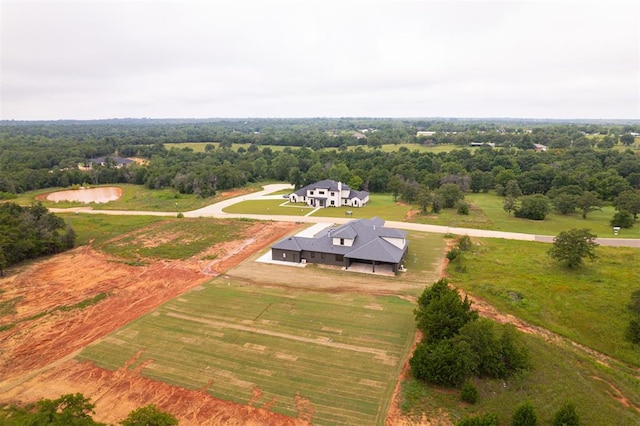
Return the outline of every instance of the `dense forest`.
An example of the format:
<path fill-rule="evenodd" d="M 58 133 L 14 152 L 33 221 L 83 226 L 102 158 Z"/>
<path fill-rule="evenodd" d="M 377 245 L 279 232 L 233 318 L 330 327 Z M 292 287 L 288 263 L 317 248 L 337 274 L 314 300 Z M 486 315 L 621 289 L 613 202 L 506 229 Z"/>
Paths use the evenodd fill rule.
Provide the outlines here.
<path fill-rule="evenodd" d="M 148 120 L 61 121 L 53 122 L 0 122 L 0 198 L 10 199 L 14 194 L 49 187 L 65 187 L 76 184 L 135 183 L 154 188 L 172 187 L 181 192 L 208 197 L 219 191 L 267 179 L 291 182 L 298 187 L 325 178 L 340 180 L 355 188 L 378 192 L 391 192 L 409 202 L 417 202 L 421 192 L 434 191 L 445 185 L 456 184 L 463 192 L 497 190 L 500 195 L 525 195 L 542 194 L 552 197 L 562 194 L 576 196 L 588 191 L 604 202 L 612 202 L 622 193 L 636 192 L 640 187 L 640 159 L 634 137 L 640 130 L 640 122 L 551 122 L 516 120 L 397 119 L 320 119 Z M 82 171 L 77 165 L 89 163 L 92 158 L 103 157 L 136 157 L 147 161 L 143 164 L 133 164 L 120 168 L 111 160 Z M 209 142 L 204 152 L 195 152 L 189 147 L 166 149 L 164 143 Z M 417 150 L 420 145 L 435 146 L 452 143 L 458 148 L 445 152 Z M 379 147 L 387 144 L 403 144 L 391 153 Z M 537 145 L 544 145 L 548 150 L 539 153 Z"/>
<path fill-rule="evenodd" d="M 0 203 L 0 276 L 2 276 L 6 267 L 30 259 L 44 255 L 49 255 L 61 252 L 74 246 L 75 234 L 71 227 L 40 204 L 35 204 L 29 207 L 22 207 L 14 203 Z"/>

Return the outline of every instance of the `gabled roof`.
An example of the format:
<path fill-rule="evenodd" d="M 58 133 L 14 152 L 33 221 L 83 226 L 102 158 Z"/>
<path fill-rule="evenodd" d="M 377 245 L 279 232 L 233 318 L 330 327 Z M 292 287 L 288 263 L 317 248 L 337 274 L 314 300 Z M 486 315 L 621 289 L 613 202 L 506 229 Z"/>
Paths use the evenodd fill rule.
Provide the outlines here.
<path fill-rule="evenodd" d="M 399 263 L 407 249 L 407 244 L 402 249 L 384 239 L 385 237 L 406 239 L 406 233 L 400 230 L 384 227 L 384 220 L 375 217 L 371 219 L 357 219 L 335 228 L 331 228 L 311 238 L 294 236 L 284 239 L 271 247 L 277 249 L 296 251 L 312 251 L 322 253 L 330 253 L 342 255 L 348 258 L 393 263 Z M 333 245 L 333 238 L 354 239 L 353 246 Z"/>

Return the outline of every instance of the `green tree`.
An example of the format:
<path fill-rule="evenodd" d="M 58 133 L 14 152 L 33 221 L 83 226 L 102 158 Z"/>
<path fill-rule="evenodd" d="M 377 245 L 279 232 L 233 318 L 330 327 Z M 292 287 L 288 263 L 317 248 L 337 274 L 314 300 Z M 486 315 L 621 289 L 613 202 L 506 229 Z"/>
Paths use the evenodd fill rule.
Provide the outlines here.
<path fill-rule="evenodd" d="M 513 212 L 517 210 L 518 206 L 517 200 L 516 197 L 511 196 L 507 196 L 504 200 L 503 205 L 503 210 L 507 212 L 509 215 Z"/>
<path fill-rule="evenodd" d="M 91 403 L 89 399 L 85 398 L 80 392 L 75 394 L 65 394 L 54 400 L 46 399 L 38 401 L 35 412 L 27 424 L 32 425 L 82 426 L 101 425 L 92 419 L 94 412 L 95 405 Z"/>
<path fill-rule="evenodd" d="M 178 425 L 178 420 L 172 415 L 162 411 L 156 406 L 152 404 L 134 410 L 129 414 L 127 418 L 121 421 L 119 425 L 126 426 L 169 426 Z"/>
<path fill-rule="evenodd" d="M 580 423 L 578 414 L 577 413 L 575 405 L 571 403 L 566 403 L 557 411 L 554 417 L 553 424 L 555 426 L 579 426 Z"/>
<path fill-rule="evenodd" d="M 448 183 L 443 185 L 435 191 L 444 199 L 444 208 L 453 208 L 457 201 L 464 199 L 464 194 L 458 185 L 453 183 Z"/>
<path fill-rule="evenodd" d="M 514 215 L 519 218 L 524 218 L 534 220 L 543 220 L 549 213 L 551 209 L 548 197 L 541 194 L 534 194 L 532 195 L 521 197 L 520 205 L 516 211 L 515 209 Z"/>
<path fill-rule="evenodd" d="M 630 212 L 623 210 L 616 212 L 610 222 L 611 227 L 632 228 L 635 222 L 633 216 Z"/>
<path fill-rule="evenodd" d="M 577 197 L 574 195 L 566 193 L 559 193 L 553 198 L 552 203 L 556 211 L 563 215 L 566 215 L 574 212 L 577 207 Z"/>
<path fill-rule="evenodd" d="M 640 344 L 640 316 L 635 318 L 631 319 L 625 331 L 625 339 L 635 344 Z"/>
<path fill-rule="evenodd" d="M 466 295 L 463 300 L 456 289 L 449 287 L 447 280 L 443 278 L 438 281 L 428 288 L 426 288 L 418 299 L 418 305 L 415 309 L 414 312 L 418 327 L 424 334 L 424 340 L 427 342 L 435 342 L 455 336 L 466 322 L 477 320 L 478 316 L 478 312 L 471 309 L 471 304 Z"/>
<path fill-rule="evenodd" d="M 469 344 L 463 341 L 451 339 L 445 339 L 438 342 L 431 343 L 421 342 L 416 348 L 412 357 L 409 362 L 412 369 L 413 374 L 417 379 L 424 380 L 435 385 L 446 386 L 459 386 L 475 374 L 477 367 L 477 358 L 473 352 Z"/>
<path fill-rule="evenodd" d="M 518 407 L 513 416 L 512 421 L 512 426 L 537 426 L 537 418 L 534 407 L 531 403 L 526 403 Z"/>
<path fill-rule="evenodd" d="M 582 195 L 578 196 L 576 200 L 576 205 L 578 209 L 582 212 L 582 218 L 586 219 L 589 212 L 596 210 L 600 210 L 603 204 L 596 193 L 592 191 L 584 191 Z"/>
<path fill-rule="evenodd" d="M 640 193 L 636 191 L 630 190 L 620 193 L 616 198 L 614 202 L 615 208 L 620 211 L 626 211 L 632 214 L 634 219 L 637 219 L 637 217 L 640 212 Z"/>
<path fill-rule="evenodd" d="M 633 135 L 629 134 L 623 134 L 625 135 L 621 135 L 619 139 L 620 141 L 623 145 L 628 146 L 632 145 L 635 141 L 635 137 Z"/>
<path fill-rule="evenodd" d="M 596 235 L 591 233 L 589 229 L 573 229 L 571 230 L 562 232 L 554 238 L 553 246 L 548 252 L 549 256 L 556 260 L 564 263 L 570 268 L 578 267 L 582 264 L 585 257 L 593 261 L 597 258 L 595 253 L 595 249 L 598 245 L 596 241 Z"/>

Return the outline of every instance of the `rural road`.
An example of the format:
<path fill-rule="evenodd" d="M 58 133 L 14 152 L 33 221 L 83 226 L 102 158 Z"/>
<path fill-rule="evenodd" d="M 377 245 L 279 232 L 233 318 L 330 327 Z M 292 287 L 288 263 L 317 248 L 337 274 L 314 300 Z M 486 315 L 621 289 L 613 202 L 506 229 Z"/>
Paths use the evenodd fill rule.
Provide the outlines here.
<path fill-rule="evenodd" d="M 282 195 L 267 195 L 274 192 L 294 188 L 289 184 L 271 184 L 263 186 L 263 191 L 243 195 L 225 200 L 199 209 L 183 213 L 185 217 L 243 218 L 261 220 L 269 220 L 285 222 L 316 223 L 332 223 L 343 224 L 353 219 L 350 218 L 340 218 L 313 216 L 266 215 L 225 213 L 224 209 L 234 204 L 249 200 L 266 199 L 282 199 Z M 474 237 L 495 238 L 552 243 L 555 236 L 549 235 L 539 235 L 488 230 L 442 226 L 404 222 L 386 221 L 386 225 L 399 229 L 444 234 L 468 235 Z M 51 208 L 50 211 L 59 213 L 66 212 L 118 215 L 131 215 L 176 216 L 178 212 L 162 212 L 115 210 L 95 210 L 90 207 L 78 207 L 80 208 L 61 209 Z M 598 245 L 607 246 L 629 247 L 640 248 L 640 239 L 608 238 L 597 238 Z"/>

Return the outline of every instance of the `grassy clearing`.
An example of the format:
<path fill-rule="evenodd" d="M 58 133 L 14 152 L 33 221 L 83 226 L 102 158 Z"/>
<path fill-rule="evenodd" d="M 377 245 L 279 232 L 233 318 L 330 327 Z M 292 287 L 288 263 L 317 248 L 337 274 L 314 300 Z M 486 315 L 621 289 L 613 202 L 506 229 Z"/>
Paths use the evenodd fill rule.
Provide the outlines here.
<path fill-rule="evenodd" d="M 74 230 L 77 236 L 76 245 L 85 245 L 92 241 L 97 246 L 114 237 L 125 234 L 139 228 L 144 227 L 157 222 L 168 220 L 167 218 L 152 216 L 123 216 L 92 214 L 77 214 L 63 213 L 65 214 L 57 214 L 64 219 Z"/>
<path fill-rule="evenodd" d="M 365 145 L 351 146 L 347 148 L 350 152 L 358 149 L 362 149 L 369 152 L 378 149 L 384 152 L 396 152 L 404 147 L 411 151 L 439 153 L 444 152 L 449 152 L 455 149 L 460 149 L 465 148 L 472 151 L 478 149 L 475 147 L 461 146 L 450 144 L 429 145 L 417 144 L 384 144 L 379 148 L 375 148 Z M 205 152 L 206 145 L 213 145 L 216 149 L 220 146 L 219 142 L 188 142 L 184 143 L 165 143 L 164 146 L 167 150 L 174 148 L 178 149 L 189 148 L 196 152 Z M 271 145 L 260 145 L 259 147 L 261 150 L 268 147 L 275 152 L 283 151 L 287 146 Z M 247 143 L 233 143 L 231 150 L 237 151 L 240 147 L 246 150 L 252 145 Z M 337 148 L 324 148 L 324 150 L 337 151 Z M 292 149 L 296 149 L 299 147 L 288 147 Z"/>
<path fill-rule="evenodd" d="M 214 244 L 237 239 L 251 226 L 251 222 L 245 221 L 226 221 L 205 218 L 193 219 L 182 218 L 184 219 L 168 219 L 126 234 L 122 237 L 98 246 L 106 252 L 125 259 L 151 258 L 174 259 L 185 259 L 193 256 L 203 251 Z"/>
<path fill-rule="evenodd" d="M 599 247 L 595 250 L 600 259 L 595 263 L 589 263 L 577 270 L 568 270 L 547 256 L 549 244 L 493 239 L 481 240 L 481 245 L 450 265 L 448 272 L 454 284 L 486 300 L 503 312 L 507 312 L 534 324 L 541 326 L 589 347 L 629 363 L 640 366 L 640 352 L 623 338 L 624 331 L 632 316 L 626 307 L 630 300 L 631 293 L 640 288 L 640 250 L 631 248 Z"/>
<path fill-rule="evenodd" d="M 532 371 L 505 381 L 497 380 L 475 379 L 474 383 L 480 392 L 479 402 L 474 406 L 461 402 L 459 390 L 438 388 L 427 386 L 413 379 L 406 380 L 403 384 L 402 394 L 403 400 L 402 405 L 406 412 L 419 416 L 423 411 L 432 416 L 436 416 L 443 411 L 450 413 L 450 418 L 455 422 L 464 417 L 488 412 L 497 414 L 502 425 L 510 424 L 513 414 L 517 407 L 526 402 L 532 403 L 536 410 L 539 424 L 551 424 L 556 411 L 566 402 L 573 402 L 576 406 L 582 425 L 627 425 L 638 424 L 639 413 L 632 408 L 626 407 L 613 397 L 620 392 L 636 405 L 640 405 L 640 390 L 633 371 L 618 371 L 603 366 L 569 348 L 547 343 L 541 338 L 529 335 L 521 335 L 529 348 L 533 364 Z"/>
<path fill-rule="evenodd" d="M 314 424 L 382 424 L 401 364 L 410 347 L 414 326 L 411 303 L 393 296 L 383 297 L 349 294 L 328 294 L 249 286 L 231 279 L 219 278 L 199 289 L 167 303 L 156 311 L 137 320 L 83 351 L 78 358 L 93 361 L 105 368 L 116 369 L 139 350 L 144 350 L 143 358 L 153 358 L 153 364 L 143 370 L 143 375 L 191 389 L 201 388 L 213 379 L 209 392 L 216 397 L 246 404 L 255 385 L 264 393 L 259 404 L 276 399 L 273 411 L 292 416 L 296 415 L 295 393 L 310 399 L 315 409 Z"/>
<path fill-rule="evenodd" d="M 437 215 L 418 215 L 413 218 L 414 222 L 457 227 L 497 230 L 502 231 L 556 235 L 560 232 L 574 228 L 589 228 L 594 233 L 601 237 L 614 237 L 611 227 L 609 223 L 615 212 L 612 206 L 605 206 L 602 210 L 589 213 L 587 219 L 582 219 L 581 214 L 561 215 L 552 212 L 542 222 L 516 218 L 512 215 L 508 215 L 503 209 L 503 198 L 497 196 L 493 193 L 486 194 L 466 194 L 465 200 L 471 204 L 470 215 L 460 215 L 453 209 L 444 210 Z M 618 237 L 625 238 L 640 238 L 640 225 L 633 228 L 622 230 Z"/>

